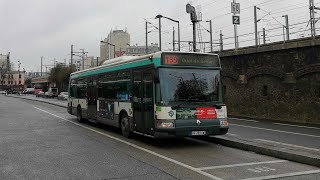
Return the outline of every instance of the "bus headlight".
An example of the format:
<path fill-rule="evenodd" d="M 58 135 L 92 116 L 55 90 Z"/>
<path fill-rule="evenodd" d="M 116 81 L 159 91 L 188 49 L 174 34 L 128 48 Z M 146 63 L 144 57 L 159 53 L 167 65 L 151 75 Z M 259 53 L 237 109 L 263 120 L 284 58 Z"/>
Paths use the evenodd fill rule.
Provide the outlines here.
<path fill-rule="evenodd" d="M 174 128 L 174 122 L 172 121 L 167 121 L 169 120 L 164 121 L 162 120 L 158 120 L 156 123 L 156 127 L 159 128 Z"/>
<path fill-rule="evenodd" d="M 220 126 L 223 127 L 227 127 L 229 124 L 227 120 L 228 119 L 220 119 Z"/>

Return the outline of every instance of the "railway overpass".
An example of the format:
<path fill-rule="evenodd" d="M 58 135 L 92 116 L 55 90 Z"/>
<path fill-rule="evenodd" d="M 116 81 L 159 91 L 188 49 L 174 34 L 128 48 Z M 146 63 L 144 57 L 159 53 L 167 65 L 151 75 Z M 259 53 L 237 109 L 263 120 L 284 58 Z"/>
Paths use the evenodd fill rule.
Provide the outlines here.
<path fill-rule="evenodd" d="M 320 124 L 320 118 L 319 114 L 320 104 L 320 36 L 313 38 L 307 38 L 292 40 L 291 41 L 274 43 L 237 49 L 227 50 L 219 52 L 224 73 L 224 93 L 226 102 L 228 106 L 228 111 L 229 115 L 263 119 L 280 120 L 284 120 L 293 122 L 310 123 Z"/>

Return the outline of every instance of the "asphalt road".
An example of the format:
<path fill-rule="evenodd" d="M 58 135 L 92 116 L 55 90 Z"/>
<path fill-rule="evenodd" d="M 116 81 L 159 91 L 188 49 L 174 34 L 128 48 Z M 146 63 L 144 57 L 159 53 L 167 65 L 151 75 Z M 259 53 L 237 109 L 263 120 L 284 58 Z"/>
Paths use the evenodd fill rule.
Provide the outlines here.
<path fill-rule="evenodd" d="M 189 138 L 182 139 L 158 140 L 137 136 L 133 139 L 127 139 L 122 137 L 117 129 L 106 126 L 90 124 L 79 124 L 73 116 L 67 114 L 66 109 L 48 104 L 26 100 L 17 99 L 0 95 L 0 179 L 268 179 L 272 178 L 291 179 L 319 179 L 320 173 L 319 168 L 261 155 Z"/>
<path fill-rule="evenodd" d="M 244 138 L 253 140 L 259 142 L 272 143 L 276 143 L 274 144 L 280 143 L 285 144 L 289 146 L 294 146 L 320 152 L 320 127 L 316 127 L 303 125 L 284 123 L 268 121 L 264 121 L 243 119 L 233 118 L 229 118 L 230 126 L 230 135 L 237 136 Z"/>

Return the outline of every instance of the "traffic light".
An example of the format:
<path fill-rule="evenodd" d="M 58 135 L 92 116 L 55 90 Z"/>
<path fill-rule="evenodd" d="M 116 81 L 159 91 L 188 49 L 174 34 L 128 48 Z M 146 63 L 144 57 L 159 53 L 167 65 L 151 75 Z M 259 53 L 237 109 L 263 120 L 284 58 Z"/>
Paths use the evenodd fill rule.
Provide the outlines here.
<path fill-rule="evenodd" d="M 196 8 L 188 3 L 186 6 L 186 12 L 190 14 L 191 21 L 193 22 L 197 22 L 198 20 L 197 19 L 197 15 L 195 9 Z"/>

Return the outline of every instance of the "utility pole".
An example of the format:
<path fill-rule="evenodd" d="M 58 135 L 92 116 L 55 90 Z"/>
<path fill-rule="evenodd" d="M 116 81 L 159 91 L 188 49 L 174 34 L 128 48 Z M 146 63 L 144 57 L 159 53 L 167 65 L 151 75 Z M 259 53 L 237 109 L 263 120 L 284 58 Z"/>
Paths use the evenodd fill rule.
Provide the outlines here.
<path fill-rule="evenodd" d="M 175 30 L 173 26 L 173 51 L 175 51 Z"/>
<path fill-rule="evenodd" d="M 234 24 L 234 31 L 235 45 L 235 49 L 238 49 L 239 45 L 238 44 L 238 33 L 237 26 L 238 25 Z M 233 3 L 236 3 L 236 0 L 233 0 Z M 236 14 L 237 13 L 233 13 L 234 17 Z"/>
<path fill-rule="evenodd" d="M 222 30 L 220 30 L 220 51 L 223 51 L 223 37 Z"/>
<path fill-rule="evenodd" d="M 255 5 L 254 7 L 254 19 L 255 33 L 255 45 L 258 46 L 258 36 L 257 23 L 258 23 L 257 16 L 257 9 L 258 9 Z"/>
<path fill-rule="evenodd" d="M 213 52 L 213 36 L 212 32 L 213 34 L 212 29 L 212 20 L 210 20 L 206 22 L 209 22 L 210 28 L 210 51 Z"/>
<path fill-rule="evenodd" d="M 263 43 L 266 44 L 266 37 L 265 28 L 263 28 Z"/>
<path fill-rule="evenodd" d="M 309 0 L 309 2 L 310 8 L 309 6 L 310 12 L 310 16 L 311 32 L 311 36 L 314 37 L 316 36 L 316 28 L 315 23 L 316 25 L 315 13 L 315 9 L 318 10 L 320 10 L 320 8 L 319 7 L 315 7 L 314 4 L 314 0 Z"/>
<path fill-rule="evenodd" d="M 314 8 L 314 0 L 309 0 L 310 10 L 310 18 L 311 32 L 311 36 L 314 37 L 316 36 L 315 29 L 315 23 Z"/>
<path fill-rule="evenodd" d="M 97 68 L 99 65 L 98 60 L 99 62 L 99 58 L 97 56 L 96 60 L 96 64 Z"/>
<path fill-rule="evenodd" d="M 196 21 L 192 21 L 193 27 L 193 52 L 196 52 Z"/>
<path fill-rule="evenodd" d="M 82 50 L 82 70 L 84 70 L 84 58 L 85 54 L 84 49 L 80 49 Z"/>
<path fill-rule="evenodd" d="M 41 75 L 42 77 L 42 72 L 43 60 L 43 56 L 41 56 Z"/>
<path fill-rule="evenodd" d="M 286 26 L 285 24 L 286 32 L 287 41 L 290 39 L 289 34 L 289 26 L 288 15 L 282 15 L 284 16 L 281 16 L 285 18 L 285 22 Z"/>
<path fill-rule="evenodd" d="M 148 23 L 146 20 L 145 24 L 146 34 L 146 54 L 148 54 Z"/>
<path fill-rule="evenodd" d="M 73 44 L 71 44 L 71 61 L 70 59 L 71 63 L 70 65 L 71 67 L 71 72 L 73 72 Z"/>
<path fill-rule="evenodd" d="M 179 21 L 177 21 L 178 25 L 178 51 L 182 50 L 181 49 L 181 47 L 180 40 L 181 42 L 180 37 L 180 25 Z"/>
<path fill-rule="evenodd" d="M 159 50 L 162 51 L 161 38 L 161 18 L 159 18 Z"/>

